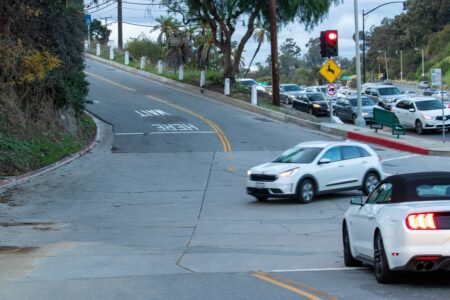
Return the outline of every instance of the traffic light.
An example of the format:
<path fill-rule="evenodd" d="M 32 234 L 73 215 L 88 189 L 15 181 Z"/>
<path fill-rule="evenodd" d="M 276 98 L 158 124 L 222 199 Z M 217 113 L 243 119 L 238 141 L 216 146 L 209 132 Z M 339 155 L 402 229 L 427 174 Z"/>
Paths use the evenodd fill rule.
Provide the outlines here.
<path fill-rule="evenodd" d="M 338 31 L 336 30 L 329 30 L 325 31 L 322 31 L 321 34 L 320 38 L 321 46 L 321 57 L 327 57 L 338 56 Z"/>

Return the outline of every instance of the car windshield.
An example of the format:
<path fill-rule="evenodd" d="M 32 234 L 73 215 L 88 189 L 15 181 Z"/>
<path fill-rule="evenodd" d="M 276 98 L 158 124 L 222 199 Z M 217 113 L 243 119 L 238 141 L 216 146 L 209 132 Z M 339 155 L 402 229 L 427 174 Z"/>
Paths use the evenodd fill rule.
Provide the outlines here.
<path fill-rule="evenodd" d="M 323 95 L 324 94 L 317 93 L 313 93 L 315 94 L 308 94 L 307 96 L 310 101 L 323 101 L 325 99 Z"/>
<path fill-rule="evenodd" d="M 362 106 L 374 106 L 374 103 L 371 99 L 367 98 L 362 98 Z M 357 105 L 357 99 L 349 99 L 349 101 L 352 107 L 356 107 Z"/>
<path fill-rule="evenodd" d="M 400 90 L 398 88 L 394 87 L 389 87 L 387 88 L 380 88 L 379 90 L 379 94 L 383 96 L 390 95 L 397 95 L 401 94 Z"/>
<path fill-rule="evenodd" d="M 283 153 L 272 162 L 277 163 L 292 163 L 307 164 L 312 162 L 322 150 L 324 148 L 314 147 L 295 147 L 288 150 Z"/>
<path fill-rule="evenodd" d="M 417 109 L 421 111 L 427 111 L 431 110 L 442 109 L 443 107 L 442 103 L 441 101 L 436 99 L 437 100 L 433 100 L 417 101 L 416 103 Z"/>
<path fill-rule="evenodd" d="M 297 85 L 285 85 L 284 87 L 283 85 L 283 90 L 287 92 L 297 91 L 301 91 L 301 88 Z"/>
<path fill-rule="evenodd" d="M 327 93 L 327 91 L 326 87 L 321 87 L 320 89 L 322 93 Z"/>

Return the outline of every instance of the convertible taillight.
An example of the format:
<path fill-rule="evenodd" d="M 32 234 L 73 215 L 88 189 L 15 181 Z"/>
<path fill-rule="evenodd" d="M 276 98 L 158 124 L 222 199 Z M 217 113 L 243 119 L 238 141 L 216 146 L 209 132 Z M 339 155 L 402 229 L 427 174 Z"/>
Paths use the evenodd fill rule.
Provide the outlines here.
<path fill-rule="evenodd" d="M 414 213 L 409 215 L 408 215 L 406 219 L 406 224 L 409 229 L 414 230 L 433 230 L 437 229 L 436 223 L 435 220 L 435 213 Z"/>

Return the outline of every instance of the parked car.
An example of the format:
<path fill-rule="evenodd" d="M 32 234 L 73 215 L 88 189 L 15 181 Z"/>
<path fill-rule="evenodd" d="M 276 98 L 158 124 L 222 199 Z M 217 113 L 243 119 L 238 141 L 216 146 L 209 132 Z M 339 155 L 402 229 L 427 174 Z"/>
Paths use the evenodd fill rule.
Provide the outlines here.
<path fill-rule="evenodd" d="M 311 92 L 327 94 L 326 86 L 309 86 L 305 88 L 305 92 Z"/>
<path fill-rule="evenodd" d="M 434 88 L 428 88 L 424 90 L 423 93 L 424 96 L 430 96 L 436 92 L 438 90 Z"/>
<path fill-rule="evenodd" d="M 338 93 L 340 93 L 344 95 L 348 95 L 351 94 L 351 89 L 349 87 L 345 86 L 342 86 L 338 88 Z"/>
<path fill-rule="evenodd" d="M 426 131 L 436 129 L 442 129 L 442 111 L 443 105 L 441 101 L 431 97 L 422 96 L 413 98 L 401 100 L 394 106 L 392 110 L 402 126 L 405 127 L 415 128 L 417 134 L 422 134 Z M 450 109 L 445 107 L 444 106 L 445 124 L 445 128 L 450 128 Z"/>
<path fill-rule="evenodd" d="M 430 95 L 430 96 L 435 98 L 439 100 L 443 99 L 445 101 L 449 101 L 450 99 L 449 95 L 447 91 L 440 90 L 436 90 L 435 92 Z"/>
<path fill-rule="evenodd" d="M 280 87 L 280 95 L 281 101 L 287 104 L 292 104 L 293 100 L 299 95 L 300 95 L 303 89 L 298 85 L 296 84 L 281 84 Z"/>
<path fill-rule="evenodd" d="M 254 196 L 258 201 L 264 201 L 270 198 L 293 198 L 302 203 L 307 203 L 312 201 L 316 195 L 326 193 L 347 190 L 361 190 L 367 195 L 373 190 L 383 176 L 383 171 L 381 163 L 376 153 L 367 145 L 355 142 L 340 142 L 317 141 L 298 144 L 284 152 L 273 161 L 252 168 L 248 171 L 247 188 L 247 193 Z"/>
<path fill-rule="evenodd" d="M 352 97 L 340 98 L 334 106 L 333 113 L 337 116 L 342 120 L 350 121 L 354 123 L 356 119 L 358 110 L 357 103 L 357 97 L 351 96 Z M 376 106 L 374 102 L 368 97 L 362 96 L 362 113 L 363 117 L 367 120 L 373 118 L 373 110 Z"/>
<path fill-rule="evenodd" d="M 429 81 L 420 81 L 418 85 L 418 88 L 421 89 L 425 89 L 430 88 L 430 84 Z"/>
<path fill-rule="evenodd" d="M 390 110 L 397 100 L 407 98 L 407 95 L 402 94 L 400 90 L 396 86 L 382 85 L 375 85 L 365 88 L 364 94 L 372 99 L 376 104 L 385 109 Z"/>
<path fill-rule="evenodd" d="M 328 115 L 330 111 L 327 101 L 323 95 L 324 94 L 313 92 L 307 92 L 301 94 L 294 99 L 292 105 L 293 108 L 301 111 L 309 113 L 311 115 Z"/>
<path fill-rule="evenodd" d="M 252 87 L 254 85 L 256 85 L 257 90 L 265 92 L 265 88 L 256 81 L 256 80 L 248 78 L 244 78 L 242 79 L 236 79 L 236 83 L 240 86 L 248 88 L 250 91 Z"/>
<path fill-rule="evenodd" d="M 428 272 L 448 269 L 450 262 L 449 234 L 450 230 L 450 172 L 426 172 L 390 176 L 385 179 L 371 192 L 366 201 L 359 197 L 353 197 L 343 219 L 342 230 L 344 261 L 345 265 L 353 267 L 366 263 L 374 266 L 374 271 L 377 281 L 381 283 L 388 283 L 395 280 L 398 271 Z"/>

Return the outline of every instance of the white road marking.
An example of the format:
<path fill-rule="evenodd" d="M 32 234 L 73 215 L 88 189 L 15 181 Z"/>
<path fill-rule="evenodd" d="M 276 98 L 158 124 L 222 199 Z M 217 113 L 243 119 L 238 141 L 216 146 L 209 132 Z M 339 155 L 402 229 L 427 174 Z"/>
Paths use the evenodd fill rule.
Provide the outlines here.
<path fill-rule="evenodd" d="M 139 135 L 152 135 L 171 134 L 213 134 L 216 132 L 212 131 L 164 131 L 160 132 L 151 132 L 143 133 L 145 132 L 125 133 L 115 133 L 115 135 L 120 136 Z"/>
<path fill-rule="evenodd" d="M 385 162 L 397 160 L 407 159 L 410 158 L 419 156 L 421 156 L 417 154 L 415 155 L 408 155 L 397 157 L 390 158 L 384 159 L 382 159 L 382 162 Z"/>
<path fill-rule="evenodd" d="M 162 116 L 170 116 L 170 114 L 158 109 L 154 109 L 156 110 L 136 110 L 135 112 L 141 116 L 141 117 L 145 117 Z"/>
<path fill-rule="evenodd" d="M 275 273 L 294 272 L 311 272 L 330 271 L 344 271 L 359 270 L 363 270 L 371 268 L 369 267 L 343 267 L 339 268 L 322 268 L 302 269 L 298 269 L 278 270 L 273 270 L 267 271 L 265 272 L 271 273 Z"/>
<path fill-rule="evenodd" d="M 151 125 L 155 127 L 159 130 L 158 131 L 164 132 L 169 131 L 199 131 L 199 129 L 195 126 L 191 124 L 153 124 Z"/>

